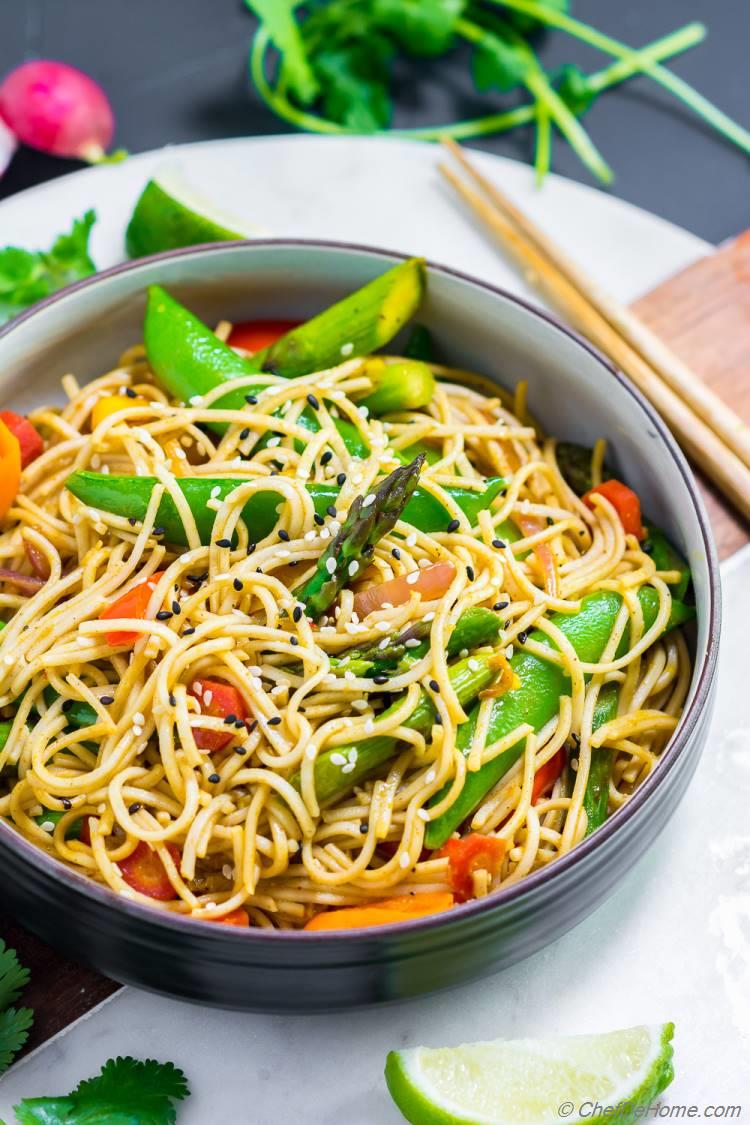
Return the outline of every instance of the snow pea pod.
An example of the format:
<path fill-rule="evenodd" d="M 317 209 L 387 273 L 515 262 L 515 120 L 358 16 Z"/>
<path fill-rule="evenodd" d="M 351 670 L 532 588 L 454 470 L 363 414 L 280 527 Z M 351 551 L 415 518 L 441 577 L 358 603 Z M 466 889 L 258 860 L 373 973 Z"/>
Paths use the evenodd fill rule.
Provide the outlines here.
<path fill-rule="evenodd" d="M 120 476 L 82 471 L 70 475 L 65 485 L 83 504 L 129 519 L 144 520 L 156 478 Z M 212 498 L 222 500 L 247 480 L 232 478 L 182 477 L 175 481 L 189 503 L 203 545 L 210 543 L 216 512 L 206 505 Z M 444 531 L 452 518 L 440 502 L 427 492 L 417 488 L 405 508 L 402 518 L 422 532 Z M 270 534 L 278 520 L 278 508 L 284 501 L 279 493 L 271 489 L 254 494 L 243 509 L 243 518 L 252 536 L 257 542 Z M 474 526 L 480 511 L 488 508 L 505 487 L 503 478 L 490 478 L 481 492 L 459 487 L 445 489 Z M 165 495 L 160 502 L 155 524 L 162 528 L 165 539 L 174 544 L 187 545 L 184 527 L 172 497 Z M 323 516 L 331 505 L 335 506 L 341 490 L 336 483 L 311 483 L 306 486 L 318 515 Z"/>
<path fill-rule="evenodd" d="M 511 659 L 511 667 L 520 680 L 520 686 L 497 699 L 494 703 L 487 736 L 487 744 L 495 742 L 523 723 L 530 723 L 537 732 L 556 715 L 560 697 L 570 692 L 570 681 L 562 667 L 520 648 Z M 594 663 L 600 660 L 623 600 L 615 591 L 600 590 L 582 599 L 580 610 L 574 614 L 553 613 L 551 620 L 572 645 L 582 663 Z M 448 810 L 427 825 L 425 842 L 428 848 L 439 848 L 477 807 L 493 787 L 524 753 L 524 739 L 473 772 L 467 774 L 462 791 Z M 638 591 L 646 630 L 650 627 L 657 615 L 659 599 L 655 588 L 644 586 Z M 476 727 L 478 706 L 458 729 L 457 746 L 468 756 Z M 668 629 L 692 617 L 691 608 L 673 600 Z M 541 630 L 533 630 L 529 638 L 551 649 L 557 647 Z M 627 652 L 628 635 L 626 630 L 618 652 Z M 433 804 L 443 799 L 448 786 L 433 798 Z"/>

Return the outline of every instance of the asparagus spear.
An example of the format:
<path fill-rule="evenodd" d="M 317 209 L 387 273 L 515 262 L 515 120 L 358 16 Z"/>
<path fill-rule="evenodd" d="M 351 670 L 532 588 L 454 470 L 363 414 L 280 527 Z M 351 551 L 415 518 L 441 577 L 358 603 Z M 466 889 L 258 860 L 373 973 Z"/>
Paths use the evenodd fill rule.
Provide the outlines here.
<path fill-rule="evenodd" d="M 343 656 L 332 659 L 331 666 L 354 671 L 357 676 L 365 676 L 389 668 L 398 671 L 405 670 L 405 660 L 411 663 L 421 658 L 427 652 L 431 623 L 420 619 L 385 645 L 379 640 L 361 649 L 351 650 Z M 496 613 L 481 607 L 472 607 L 464 612 L 458 619 L 446 645 L 447 656 L 457 656 L 463 649 L 470 650 L 491 644 L 496 641 L 502 622 Z M 407 648 L 407 642 L 414 640 L 420 643 L 416 646 Z"/>
<path fill-rule="evenodd" d="M 393 757 L 399 745 L 398 739 L 386 734 L 348 745 L 336 747 L 319 754 L 314 768 L 316 793 L 320 804 L 327 804 L 338 799 L 375 772 Z M 468 659 L 457 662 L 449 670 L 450 681 L 462 706 L 466 706 L 474 700 L 482 690 L 490 685 L 496 677 L 495 653 L 479 653 Z M 403 725 L 426 734 L 434 722 L 436 712 L 428 695 L 423 691 L 413 712 Z M 400 705 L 398 701 L 383 712 L 381 719 L 387 717 Z M 296 773 L 291 779 L 293 785 L 300 790 L 300 774 Z"/>
<path fill-rule="evenodd" d="M 306 606 L 306 615 L 313 619 L 319 618 L 337 597 L 340 591 L 361 569 L 363 560 L 385 534 L 394 527 L 415 489 L 424 460 L 420 454 L 410 465 L 395 469 L 381 484 L 375 493 L 365 498 L 360 495 L 355 498 L 340 530 L 319 559 L 315 575 L 293 593 L 297 600 Z"/>

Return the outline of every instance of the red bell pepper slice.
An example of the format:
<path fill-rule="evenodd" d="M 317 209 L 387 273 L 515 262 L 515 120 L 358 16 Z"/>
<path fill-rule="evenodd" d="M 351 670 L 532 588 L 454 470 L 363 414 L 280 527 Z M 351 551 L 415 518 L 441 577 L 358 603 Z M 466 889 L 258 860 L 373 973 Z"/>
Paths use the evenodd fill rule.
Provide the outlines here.
<path fill-rule="evenodd" d="M 480 870 L 487 870 L 491 877 L 499 873 L 506 849 L 506 843 L 498 838 L 475 833 L 468 836 L 460 839 L 451 839 L 436 853 L 436 857 L 448 857 L 450 865 L 451 884 L 454 895 L 460 903 L 474 897 L 472 874 Z"/>
<path fill-rule="evenodd" d="M 157 852 L 144 841 L 140 841 L 134 851 L 126 858 L 120 861 L 117 865 L 124 880 L 130 887 L 144 895 L 159 901 L 169 901 L 178 897 L 169 879 L 165 868 Z M 179 849 L 173 843 L 166 846 L 175 864 L 179 866 L 181 857 Z"/>
<path fill-rule="evenodd" d="M 250 353 L 256 353 L 273 344 L 302 322 L 294 320 L 272 319 L 265 319 L 238 323 L 234 325 L 227 341 L 230 347 L 238 347 Z"/>
<path fill-rule="evenodd" d="M 536 804 L 538 800 L 552 788 L 564 769 L 567 758 L 565 750 L 561 748 L 535 773 L 532 791 L 531 804 Z"/>
<path fill-rule="evenodd" d="M 640 500 L 637 494 L 620 480 L 610 479 L 596 486 L 584 495 L 583 500 L 591 509 L 595 508 L 590 498 L 595 494 L 603 495 L 614 507 L 626 534 L 631 534 L 641 541 L 647 534 L 642 524 Z"/>
<path fill-rule="evenodd" d="M 207 679 L 195 679 L 187 692 L 199 701 L 201 714 L 224 719 L 234 716 L 235 720 L 245 722 L 248 716 L 248 711 L 244 700 L 237 688 L 222 681 Z M 193 727 L 193 734 L 197 748 L 213 752 L 223 749 L 237 737 L 238 732 L 236 728 L 229 728 L 225 731 L 204 729 L 199 727 Z"/>
<path fill-rule="evenodd" d="M 21 465 L 23 470 L 44 451 L 44 441 L 34 426 L 23 416 L 11 411 L 0 411 L 0 419 L 19 443 L 21 454 Z"/>

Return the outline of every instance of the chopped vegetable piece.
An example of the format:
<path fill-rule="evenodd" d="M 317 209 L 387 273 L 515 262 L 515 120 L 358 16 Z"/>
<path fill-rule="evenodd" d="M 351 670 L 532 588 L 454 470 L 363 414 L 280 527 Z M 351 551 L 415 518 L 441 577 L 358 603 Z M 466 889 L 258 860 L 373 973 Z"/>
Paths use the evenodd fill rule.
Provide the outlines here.
<path fill-rule="evenodd" d="M 399 606 L 407 603 L 414 592 L 426 600 L 434 600 L 443 596 L 450 586 L 456 575 L 456 571 L 453 563 L 437 563 L 432 565 L 372 586 L 356 594 L 354 600 L 354 610 L 361 619 L 385 605 Z"/>
<path fill-rule="evenodd" d="M 304 930 L 316 932 L 348 930 L 394 924 L 424 917 L 450 909 L 454 904 L 453 896 L 449 893 L 434 892 L 429 893 L 399 896 L 355 907 L 346 907 L 322 912 L 314 916 L 305 926 Z"/>
<path fill-rule="evenodd" d="M 169 901 L 175 899 L 177 895 L 169 879 L 165 868 L 157 852 L 144 841 L 139 841 L 135 849 L 128 857 L 119 861 L 117 865 L 124 880 L 132 888 L 142 894 L 159 901 Z M 169 842 L 166 846 L 175 864 L 179 866 L 181 856 L 178 848 Z"/>
<path fill-rule="evenodd" d="M 438 857 L 448 856 L 450 866 L 452 890 L 458 902 L 464 902 L 474 897 L 473 874 L 479 871 L 486 871 L 491 878 L 499 875 L 506 850 L 506 842 L 497 838 L 474 832 L 463 838 L 450 838 L 437 854 Z"/>
<path fill-rule="evenodd" d="M 50 250 L 33 251 L 11 246 L 0 249 L 0 324 L 70 283 L 93 274 L 96 268 L 88 253 L 89 234 L 96 218 L 95 211 L 89 211 L 80 219 L 75 220 L 69 233 L 58 236 Z"/>
<path fill-rule="evenodd" d="M 0 420 L 0 519 L 6 515 L 15 500 L 20 483 L 21 475 L 21 449 L 18 441 L 10 431 L 5 423 Z"/>
<path fill-rule="evenodd" d="M 85 73 L 63 62 L 35 58 L 22 64 L 8 74 L 0 86 L 0 115 L 22 143 L 49 154 L 92 162 L 100 161 L 111 142 L 114 130 L 114 115 L 109 101 L 101 87 Z"/>
<path fill-rule="evenodd" d="M 188 690 L 188 694 L 198 700 L 202 714 L 223 719 L 233 716 L 237 721 L 245 721 L 248 716 L 248 710 L 244 700 L 237 688 L 222 681 L 210 679 L 195 679 Z M 224 731 L 193 727 L 193 735 L 197 748 L 215 752 L 224 748 L 232 742 L 238 734 L 237 730 L 228 729 Z"/>
<path fill-rule="evenodd" d="M 157 572 L 145 581 L 133 587 L 100 614 L 100 619 L 105 620 L 125 618 L 145 619 L 149 603 L 154 590 L 164 572 Z M 105 634 L 107 643 L 113 646 L 133 646 L 142 634 L 137 632 L 116 630 Z"/>
<path fill-rule="evenodd" d="M 314 620 L 320 617 L 334 601 L 343 587 L 353 580 L 363 566 L 362 558 L 396 525 L 415 489 L 424 458 L 419 455 L 411 465 L 397 468 L 368 497 L 356 496 L 340 529 L 319 560 L 315 573 L 305 584 L 294 592 L 295 598 L 306 606 L 306 615 Z"/>
<path fill-rule="evenodd" d="M 544 579 L 545 590 L 550 597 L 558 597 L 558 578 L 554 555 L 550 543 L 545 541 L 534 545 L 533 552 L 540 570 Z M 513 518 L 525 537 L 533 536 L 544 530 L 546 523 L 539 517 L 520 514 L 514 514 Z"/>
<path fill-rule="evenodd" d="M 12 411 L 0 411 L 0 419 L 17 440 L 20 446 L 21 458 L 21 466 L 23 470 L 44 451 L 44 441 L 36 429 L 28 419 Z"/>
<path fill-rule="evenodd" d="M 241 928 L 250 928 L 250 920 L 247 912 L 244 908 L 240 907 L 228 914 L 219 917 L 206 919 L 204 920 L 215 921 L 216 923 Z"/>
<path fill-rule="evenodd" d="M 614 478 L 597 485 L 582 497 L 589 507 L 593 509 L 594 505 L 590 498 L 595 495 L 600 495 L 606 498 L 615 509 L 626 534 L 631 534 L 641 541 L 647 534 L 642 524 L 640 500 L 635 492 L 622 482 Z"/>
<path fill-rule="evenodd" d="M 435 393 L 435 379 L 431 369 L 427 364 L 414 360 L 387 362 L 379 357 L 374 357 L 365 363 L 363 371 L 373 382 L 373 391 L 357 401 L 373 415 L 378 416 L 389 413 L 422 409 L 430 403 Z"/>
<path fill-rule="evenodd" d="M 94 405 L 91 415 L 91 426 L 92 430 L 97 428 L 101 422 L 112 415 L 132 407 L 143 407 L 149 405 L 149 401 L 141 396 L 116 395 L 102 396 Z"/>
<path fill-rule="evenodd" d="M 268 319 L 235 323 L 226 343 L 231 347 L 242 349 L 251 354 L 255 354 L 269 347 L 295 328 L 302 322 L 296 320 Z"/>
<path fill-rule="evenodd" d="M 565 750 L 561 748 L 542 766 L 536 772 L 533 784 L 531 800 L 532 805 L 537 803 L 540 799 L 550 791 L 561 774 L 566 764 L 567 756 Z"/>

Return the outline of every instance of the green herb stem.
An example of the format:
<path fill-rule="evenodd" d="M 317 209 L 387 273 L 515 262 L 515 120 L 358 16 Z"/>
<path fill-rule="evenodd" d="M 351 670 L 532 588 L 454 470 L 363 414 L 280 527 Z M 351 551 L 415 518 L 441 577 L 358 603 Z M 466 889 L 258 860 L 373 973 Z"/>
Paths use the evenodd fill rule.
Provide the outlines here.
<path fill-rule="evenodd" d="M 657 63 L 645 60 L 637 67 L 675 96 L 724 136 L 750 155 L 750 132 L 737 123 L 687 83 Z M 623 60 L 630 60 L 638 52 L 607 35 L 555 9 L 549 8 L 532 0 L 488 0 L 497 6 L 527 15 L 548 26 L 553 26 L 603 52 Z"/>

